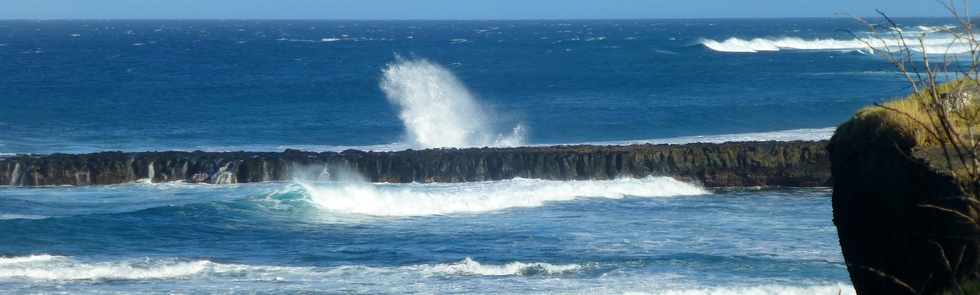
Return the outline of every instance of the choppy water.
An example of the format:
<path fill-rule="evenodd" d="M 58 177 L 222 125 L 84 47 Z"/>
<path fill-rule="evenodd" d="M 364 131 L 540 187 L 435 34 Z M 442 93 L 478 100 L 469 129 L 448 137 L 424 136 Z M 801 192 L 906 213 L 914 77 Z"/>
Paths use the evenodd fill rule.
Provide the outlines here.
<path fill-rule="evenodd" d="M 424 184 L 278 183 L 223 186 L 168 184 L 135 184 L 99 187 L 0 188 L 0 233 L 0 289 L 12 292 L 206 292 L 249 291 L 280 293 L 304 292 L 403 293 L 611 293 L 640 292 L 656 294 L 833 294 L 850 291 L 831 218 L 827 189 L 762 191 L 738 190 L 713 193 L 665 178 L 630 180 L 561 182 L 528 180 L 459 184 Z"/>
<path fill-rule="evenodd" d="M 834 127 L 863 105 L 907 92 L 900 77 L 845 30 L 861 29 L 847 19 L 791 19 L 785 20 L 501 21 L 437 22 L 267 21 L 2 21 L 0 31 L 0 154 L 131 150 L 281 150 L 288 147 L 315 150 L 537 145 L 561 143 L 666 143 L 814 139 L 828 139 Z M 275 183 L 223 186 L 138 183 L 112 186 L 23 188 L 0 187 L 0 291 L 10 293 L 454 293 L 852 294 L 832 222 L 828 189 L 708 190 L 666 178 L 569 182 L 526 180 L 457 184 Z M 907 32 L 935 32 L 949 21 L 905 20 Z M 928 39 L 930 55 L 949 37 L 939 33 Z"/>

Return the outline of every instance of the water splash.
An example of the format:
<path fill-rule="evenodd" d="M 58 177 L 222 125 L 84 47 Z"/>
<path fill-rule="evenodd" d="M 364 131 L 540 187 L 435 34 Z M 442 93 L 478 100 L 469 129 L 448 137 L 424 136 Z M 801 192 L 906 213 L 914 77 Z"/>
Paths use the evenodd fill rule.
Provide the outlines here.
<path fill-rule="evenodd" d="M 488 111 L 485 107 L 481 106 L 467 88 L 447 69 L 424 59 L 406 60 L 399 58 L 397 62 L 389 65 L 383 72 L 381 87 L 390 102 L 400 108 L 399 116 L 408 132 L 408 140 L 418 147 L 425 148 L 460 147 L 482 147 L 486 146 L 501 147 L 524 145 L 527 129 L 521 125 L 514 127 L 509 133 L 498 132 L 489 118 Z"/>

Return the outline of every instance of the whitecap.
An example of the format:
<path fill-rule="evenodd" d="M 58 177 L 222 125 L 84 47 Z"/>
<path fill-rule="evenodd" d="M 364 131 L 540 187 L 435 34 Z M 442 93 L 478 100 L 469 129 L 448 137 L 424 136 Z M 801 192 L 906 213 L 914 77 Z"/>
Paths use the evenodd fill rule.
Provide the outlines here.
<path fill-rule="evenodd" d="M 648 177 L 640 179 L 627 178 L 612 180 L 555 181 L 549 180 L 517 179 L 498 181 L 438 184 L 418 184 L 323 183 L 319 184 L 300 183 L 314 205 L 319 208 L 330 212 L 385 217 L 406 217 L 488 212 L 513 208 L 540 207 L 549 202 L 570 201 L 582 198 L 622 199 L 628 196 L 637 197 L 662 197 L 689 196 L 709 194 L 706 189 L 667 177 Z"/>
<path fill-rule="evenodd" d="M 675 144 L 708 143 L 743 142 L 758 141 L 817 141 L 831 139 L 837 127 L 827 127 L 825 128 L 815 128 L 784 130 L 764 132 L 734 133 L 730 134 L 708 135 L 686 136 L 665 138 L 630 140 L 589 142 L 583 144 L 594 145 L 623 145 L 646 144 Z"/>
<path fill-rule="evenodd" d="M 233 277 L 237 281 L 243 278 L 253 281 L 281 281 L 287 278 L 294 280 L 320 280 L 353 275 L 359 276 L 372 275 L 398 276 L 413 275 L 420 278 L 436 276 L 523 276 L 558 275 L 576 272 L 583 269 L 583 265 L 573 264 L 560 265 L 538 262 L 527 263 L 516 261 L 498 265 L 480 263 L 468 257 L 457 263 L 421 264 L 404 266 L 380 267 L 353 265 L 330 267 L 305 267 L 271 266 L 217 263 L 207 260 L 155 259 L 143 259 L 111 261 L 84 262 L 72 257 L 42 254 L 16 257 L 0 257 L 0 280 L 55 281 L 155 280 L 181 280 L 197 278 L 219 279 L 225 277 Z"/>
<path fill-rule="evenodd" d="M 518 276 L 541 275 L 555 275 L 574 272 L 582 269 L 582 265 L 572 264 L 558 265 L 538 262 L 534 263 L 525 263 L 517 261 L 500 265 L 484 264 L 467 257 L 462 261 L 455 263 L 428 265 L 416 267 L 410 267 L 410 269 L 415 269 L 429 275 L 466 275 L 489 276 Z"/>
<path fill-rule="evenodd" d="M 33 220 L 46 219 L 51 217 L 49 216 L 38 215 L 26 214 L 12 214 L 0 213 L 0 220 L 17 220 L 21 219 L 26 220 Z"/>
<path fill-rule="evenodd" d="M 0 265 L 17 264 L 22 264 L 26 263 L 39 262 L 50 261 L 55 259 L 64 258 L 61 256 L 55 256 L 44 254 L 39 255 L 35 255 L 14 257 L 0 257 Z"/>
<path fill-rule="evenodd" d="M 707 48 L 716 52 L 743 53 L 775 52 L 785 50 L 808 51 L 855 51 L 865 53 L 872 53 L 876 50 L 898 51 L 903 45 L 902 40 L 896 37 L 885 36 L 881 38 L 871 38 L 867 37 L 852 39 L 806 39 L 795 37 L 742 39 L 733 37 L 720 41 L 709 39 L 702 39 L 699 43 Z M 961 54 L 969 52 L 970 46 L 965 40 L 959 39 L 947 34 L 935 34 L 923 39 L 921 45 L 917 40 L 907 37 L 905 42 L 911 50 L 932 55 L 939 54 Z"/>
<path fill-rule="evenodd" d="M 211 261 L 203 260 L 182 262 L 176 261 L 164 261 L 142 262 L 129 261 L 121 262 L 104 262 L 86 263 L 64 256 L 42 255 L 33 255 L 18 257 L 0 258 L 0 279 L 21 279 L 45 281 L 109 280 L 133 280 L 170 279 L 191 276 L 208 270 L 212 265 Z"/>

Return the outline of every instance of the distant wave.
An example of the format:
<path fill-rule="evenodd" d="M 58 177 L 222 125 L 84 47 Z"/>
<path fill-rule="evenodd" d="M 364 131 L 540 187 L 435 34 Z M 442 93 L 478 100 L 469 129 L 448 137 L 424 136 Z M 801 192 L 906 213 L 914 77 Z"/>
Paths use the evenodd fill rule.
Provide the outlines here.
<path fill-rule="evenodd" d="M 777 51 L 789 49 L 802 50 L 846 50 L 863 49 L 867 47 L 861 41 L 855 40 L 820 39 L 806 40 L 799 38 L 792 38 L 770 39 L 758 38 L 747 40 L 736 38 L 730 38 L 723 41 L 718 41 L 710 39 L 702 39 L 701 44 L 714 51 L 723 52 L 750 53 L 772 51 Z"/>
<path fill-rule="evenodd" d="M 832 137 L 836 127 L 829 127 L 825 128 L 799 129 L 765 132 L 737 133 L 731 134 L 709 135 L 687 136 L 667 138 L 632 140 L 588 142 L 584 144 L 599 145 L 621 145 L 644 144 L 674 144 L 707 143 L 742 142 L 749 141 L 812 141 L 827 140 Z"/>
<path fill-rule="evenodd" d="M 848 39 L 806 39 L 798 37 L 760 38 L 744 39 L 736 37 L 731 37 L 723 40 L 709 39 L 700 39 L 700 44 L 711 50 L 718 52 L 741 53 L 775 52 L 784 50 L 803 51 L 853 51 L 868 54 L 874 54 L 876 50 L 897 51 L 903 43 L 895 34 L 888 34 L 880 38 L 873 38 L 863 37 Z M 943 33 L 943 27 L 921 27 L 925 31 L 906 32 L 906 42 L 912 51 L 931 55 L 944 54 L 961 54 L 970 52 L 970 45 L 966 41 L 959 39 L 948 33 Z M 917 39 L 922 33 L 926 34 L 922 44 L 919 44 Z"/>
<path fill-rule="evenodd" d="M 553 275 L 574 272 L 583 268 L 582 265 L 574 264 L 558 265 L 546 263 L 533 263 L 513 262 L 501 265 L 494 265 L 484 264 L 467 257 L 462 261 L 455 263 L 428 265 L 409 267 L 427 274 L 450 275 L 468 275 L 491 276 L 519 276 L 542 275 Z"/>
<path fill-rule="evenodd" d="M 23 214 L 14 214 L 0 213 L 0 220 L 16 220 L 20 219 L 33 220 L 46 219 L 51 217 L 48 216 L 39 215 Z"/>
<path fill-rule="evenodd" d="M 709 194 L 705 189 L 667 177 L 648 177 L 641 179 L 595 180 L 583 181 L 555 181 L 524 179 L 484 182 L 444 184 L 379 184 L 359 183 L 301 184 L 315 206 L 324 210 L 345 214 L 398 217 L 440 215 L 463 213 L 479 213 L 514 208 L 539 207 L 548 202 L 567 201 L 588 197 L 618 199 L 628 196 L 647 197 L 687 196 Z"/>

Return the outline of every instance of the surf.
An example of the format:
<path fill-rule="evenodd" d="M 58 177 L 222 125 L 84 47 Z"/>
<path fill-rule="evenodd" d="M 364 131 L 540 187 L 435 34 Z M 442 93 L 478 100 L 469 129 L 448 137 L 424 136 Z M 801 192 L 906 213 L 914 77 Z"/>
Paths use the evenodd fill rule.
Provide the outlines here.
<path fill-rule="evenodd" d="M 876 50 L 899 51 L 904 46 L 902 40 L 896 34 L 883 34 L 880 38 L 864 35 L 849 39 L 832 39 L 824 38 L 806 39 L 798 37 L 758 38 L 745 39 L 736 37 L 732 37 L 722 40 L 703 38 L 698 43 L 711 51 L 729 53 L 755 53 L 789 51 L 851 51 L 866 54 L 874 54 Z M 911 51 L 916 53 L 933 55 L 948 54 L 961 54 L 970 52 L 970 44 L 965 40 L 937 29 L 930 31 L 907 32 L 905 36 L 905 42 Z M 918 39 L 921 35 L 922 44 Z"/>
<path fill-rule="evenodd" d="M 384 184 L 349 182 L 316 184 L 299 182 L 313 206 L 329 212 L 384 217 L 407 217 L 491 212 L 506 209 L 540 207 L 550 202 L 571 201 L 584 198 L 622 199 L 626 197 L 666 197 L 704 195 L 710 192 L 698 186 L 667 177 L 649 177 L 640 179 L 561 181 L 518 179 L 484 182 L 445 184 Z"/>

